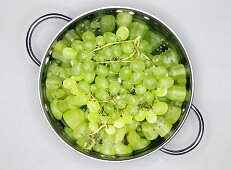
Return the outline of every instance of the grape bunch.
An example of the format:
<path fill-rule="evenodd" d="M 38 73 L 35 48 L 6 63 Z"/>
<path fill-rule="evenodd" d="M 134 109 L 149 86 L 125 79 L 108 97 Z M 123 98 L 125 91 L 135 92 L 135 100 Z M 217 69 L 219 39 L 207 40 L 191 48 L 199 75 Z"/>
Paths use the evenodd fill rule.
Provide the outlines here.
<path fill-rule="evenodd" d="M 52 54 L 52 58 L 49 64 L 46 79 L 46 97 L 50 104 L 50 108 L 52 116 L 63 124 L 66 137 L 76 142 L 77 146 L 82 148 L 100 153 L 107 156 L 118 155 L 130 155 L 133 151 L 142 149 L 148 146 L 152 142 L 159 137 L 165 137 L 170 131 L 173 125 L 179 118 L 182 111 L 181 107 L 186 97 L 186 71 L 184 65 L 180 63 L 180 58 L 177 52 L 164 37 L 154 31 L 145 23 L 135 18 L 128 12 L 124 11 L 114 15 L 106 15 L 98 16 L 90 20 L 85 20 L 80 23 L 73 29 L 68 30 L 60 40 L 54 44 Z M 164 47 L 165 50 L 160 51 Z"/>

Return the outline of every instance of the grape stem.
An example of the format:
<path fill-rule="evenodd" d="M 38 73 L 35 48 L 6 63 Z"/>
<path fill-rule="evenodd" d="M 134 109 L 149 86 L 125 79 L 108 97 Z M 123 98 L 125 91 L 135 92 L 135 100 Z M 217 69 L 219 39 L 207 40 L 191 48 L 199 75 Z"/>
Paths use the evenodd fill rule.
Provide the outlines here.
<path fill-rule="evenodd" d="M 131 61 L 117 60 L 115 61 L 110 61 L 98 62 L 94 62 L 100 64 L 106 63 L 104 64 L 113 63 L 125 62 L 123 63 L 127 62 L 131 62 Z"/>
<path fill-rule="evenodd" d="M 117 44 L 126 43 L 131 42 L 135 42 L 135 40 L 128 40 L 126 41 L 121 41 L 117 42 L 109 43 L 101 47 L 97 48 L 91 52 L 95 52 L 109 46 Z"/>
<path fill-rule="evenodd" d="M 143 53 L 140 54 L 146 58 L 146 59 L 150 61 L 150 58 Z"/>
<path fill-rule="evenodd" d="M 106 127 L 106 124 L 105 124 L 101 126 L 96 130 L 96 131 L 88 135 L 91 136 L 99 132 L 102 128 Z"/>

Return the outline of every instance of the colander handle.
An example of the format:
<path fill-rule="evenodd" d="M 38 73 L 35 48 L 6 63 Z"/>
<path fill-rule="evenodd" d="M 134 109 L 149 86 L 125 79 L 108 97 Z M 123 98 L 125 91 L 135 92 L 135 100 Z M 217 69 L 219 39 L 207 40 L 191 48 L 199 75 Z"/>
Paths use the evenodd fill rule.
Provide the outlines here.
<path fill-rule="evenodd" d="M 176 150 L 169 149 L 163 148 L 159 149 L 163 152 L 171 155 L 181 155 L 189 152 L 195 148 L 200 142 L 202 138 L 204 131 L 204 123 L 203 118 L 199 110 L 192 104 L 191 107 L 194 112 L 196 115 L 198 119 L 199 127 L 199 131 L 196 138 L 193 142 L 192 144 L 185 148 L 184 149 Z"/>
<path fill-rule="evenodd" d="M 69 22 L 73 19 L 69 17 L 62 14 L 54 13 L 49 13 L 51 14 L 47 14 L 40 17 L 33 22 L 29 28 L 29 29 L 26 36 L 26 48 L 29 55 L 33 62 L 39 66 L 41 65 L 41 61 L 39 61 L 39 60 L 35 55 L 32 48 L 31 42 L 33 33 L 36 27 L 42 23 L 43 22 L 49 19 L 61 19 L 66 21 Z"/>

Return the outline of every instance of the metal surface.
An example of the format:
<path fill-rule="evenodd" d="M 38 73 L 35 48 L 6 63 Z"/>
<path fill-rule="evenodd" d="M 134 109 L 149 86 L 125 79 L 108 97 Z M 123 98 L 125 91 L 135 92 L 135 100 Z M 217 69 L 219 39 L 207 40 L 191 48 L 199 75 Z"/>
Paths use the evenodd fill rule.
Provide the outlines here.
<path fill-rule="evenodd" d="M 26 45 L 27 51 L 30 57 L 33 61 L 33 62 L 39 66 L 41 65 L 41 63 L 37 57 L 35 55 L 32 48 L 32 44 L 31 42 L 33 33 L 36 27 L 41 23 L 49 19 L 60 19 L 64 20 L 68 22 L 72 20 L 70 17 L 60 14 L 54 13 L 50 13 L 52 14 L 47 14 L 40 17 L 33 22 L 29 28 L 26 36 Z"/>
<path fill-rule="evenodd" d="M 162 21 L 156 17 L 146 12 L 131 8 L 125 7 L 117 7 L 106 7 L 90 11 L 79 16 L 75 18 L 71 21 L 65 26 L 60 31 L 54 38 L 48 47 L 43 58 L 39 73 L 38 81 L 39 91 L 39 96 L 40 102 L 42 109 L 45 114 L 46 118 L 53 130 L 62 141 L 68 146 L 74 150 L 82 154 L 91 158 L 95 158 L 98 160 L 117 161 L 121 161 L 134 159 L 142 157 L 160 149 L 164 152 L 169 154 L 174 153 L 166 149 L 163 148 L 175 135 L 180 129 L 184 123 L 189 113 L 191 107 L 197 111 L 192 104 L 193 95 L 194 87 L 193 72 L 190 60 L 185 48 L 179 39 L 173 31 Z M 146 148 L 140 151 L 135 151 L 132 155 L 126 156 L 107 156 L 94 152 L 85 150 L 77 146 L 75 142 L 68 140 L 63 131 L 63 127 L 61 123 L 53 117 L 50 111 L 49 104 L 46 98 L 45 93 L 45 86 L 46 74 L 47 70 L 51 57 L 51 53 L 54 45 L 63 35 L 68 29 L 76 27 L 75 25 L 85 19 L 89 19 L 89 17 L 99 13 L 102 14 L 116 13 L 124 10 L 132 12 L 134 17 L 144 21 L 154 30 L 160 33 L 173 45 L 180 55 L 181 61 L 185 66 L 187 71 L 187 86 L 188 94 L 182 108 L 182 113 L 179 119 L 173 126 L 172 130 L 166 138 L 159 138 L 153 142 Z M 204 125 L 202 118 L 199 112 L 195 112 L 200 115 L 201 127 L 200 135 L 194 147 L 190 147 L 191 149 L 186 151 L 187 152 L 195 148 L 200 141 L 203 134 Z M 28 51 L 29 55 L 35 58 L 35 56 L 30 54 L 30 51 Z M 185 151 L 180 154 L 186 153 Z"/>
<path fill-rule="evenodd" d="M 192 104 L 191 107 L 194 112 L 196 115 L 198 119 L 199 127 L 198 133 L 196 139 L 187 147 L 183 149 L 177 150 L 168 149 L 164 148 L 164 147 L 160 149 L 162 152 L 172 155 L 181 155 L 189 152 L 195 148 L 200 142 L 203 136 L 204 130 L 204 122 L 201 114 L 199 110 Z"/>

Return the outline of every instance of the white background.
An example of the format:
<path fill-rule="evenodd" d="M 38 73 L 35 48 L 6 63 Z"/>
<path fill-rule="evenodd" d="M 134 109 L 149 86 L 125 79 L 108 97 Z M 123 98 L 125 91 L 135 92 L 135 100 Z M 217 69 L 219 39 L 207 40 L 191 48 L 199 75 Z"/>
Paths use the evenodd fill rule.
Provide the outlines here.
<path fill-rule="evenodd" d="M 28 0 L 0 0 L 0 7 L 0 104 L 1 108 L 0 113 L 0 170 L 69 170 L 74 169 L 89 170 L 98 169 L 123 170 L 127 169 L 158 170 L 170 169 L 185 170 L 214 170 L 229 169 L 231 160 L 230 134 L 231 126 L 230 100 L 231 90 L 231 57 L 230 53 L 231 45 L 230 41 L 231 35 L 231 1 L 226 0 L 123 0 Z M 53 132 L 47 123 L 40 108 L 37 91 L 37 78 L 39 69 L 30 59 L 25 48 L 25 37 L 30 24 L 38 17 L 49 12 L 58 12 L 73 17 L 92 9 L 111 5 L 129 6 L 140 9 L 156 15 L 170 26 L 179 36 L 188 50 L 193 64 L 196 85 L 193 103 L 199 108 L 203 115 L 205 122 L 205 133 L 202 141 L 196 149 L 186 155 L 178 156 L 171 156 L 158 151 L 138 160 L 120 163 L 110 163 L 93 160 L 85 157 L 73 151 L 63 144 Z M 37 55 L 41 58 L 50 40 L 65 23 L 64 21 L 51 20 L 46 22 L 39 27 L 34 35 L 33 46 Z M 197 134 L 197 121 L 195 115 L 191 112 L 184 126 L 174 139 L 166 147 L 171 148 L 181 148 L 190 143 Z"/>

